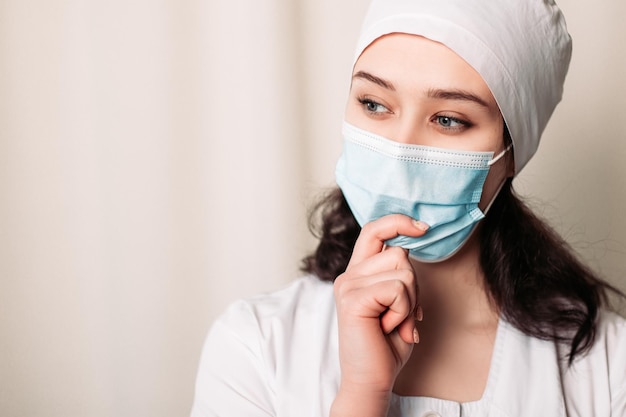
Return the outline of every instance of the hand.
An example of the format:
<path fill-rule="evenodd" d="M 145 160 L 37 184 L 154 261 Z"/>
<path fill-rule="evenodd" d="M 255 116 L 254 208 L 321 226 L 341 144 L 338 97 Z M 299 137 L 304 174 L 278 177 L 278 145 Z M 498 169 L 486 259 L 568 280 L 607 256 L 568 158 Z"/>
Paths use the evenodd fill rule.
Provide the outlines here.
<path fill-rule="evenodd" d="M 399 235 L 418 237 L 425 233 L 428 226 L 403 215 L 387 215 L 364 226 L 358 239 L 346 271 L 336 279 L 334 289 L 338 317 L 339 335 L 339 352 L 342 377 L 340 391 L 333 407 L 334 411 L 339 408 L 338 401 L 346 406 L 350 403 L 377 402 L 386 407 L 395 379 L 410 356 L 414 343 L 419 340 L 415 325 L 416 310 L 418 303 L 418 290 L 414 272 L 408 258 L 408 251 L 398 247 L 385 247 L 385 241 Z"/>

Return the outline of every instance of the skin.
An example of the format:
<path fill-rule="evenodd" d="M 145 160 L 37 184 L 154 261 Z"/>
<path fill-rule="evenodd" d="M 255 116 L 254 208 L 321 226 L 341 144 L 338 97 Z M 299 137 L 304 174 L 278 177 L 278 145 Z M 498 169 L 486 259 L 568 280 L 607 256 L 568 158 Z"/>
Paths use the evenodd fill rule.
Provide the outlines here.
<path fill-rule="evenodd" d="M 398 235 L 419 236 L 427 233 L 427 225 L 402 215 L 389 215 L 363 226 L 346 271 L 337 278 L 334 286 L 339 328 L 339 352 L 342 376 L 339 392 L 331 409 L 331 416 L 386 416 L 392 391 L 402 395 L 426 396 L 464 402 L 480 399 L 487 381 L 499 315 L 484 288 L 484 277 L 479 266 L 479 244 L 476 232 L 457 254 L 445 261 L 437 263 L 421 263 L 410 257 L 405 249 L 384 246 L 384 241 Z M 493 151 L 496 155 L 503 151 L 503 118 L 489 89 L 477 72 L 456 54 L 443 45 L 415 35 L 391 34 L 378 39 L 365 50 L 355 64 L 345 120 L 358 127 L 398 142 L 472 151 Z M 507 176 L 513 175 L 509 152 L 492 166 L 485 182 L 479 207 L 484 210 L 493 199 Z"/>

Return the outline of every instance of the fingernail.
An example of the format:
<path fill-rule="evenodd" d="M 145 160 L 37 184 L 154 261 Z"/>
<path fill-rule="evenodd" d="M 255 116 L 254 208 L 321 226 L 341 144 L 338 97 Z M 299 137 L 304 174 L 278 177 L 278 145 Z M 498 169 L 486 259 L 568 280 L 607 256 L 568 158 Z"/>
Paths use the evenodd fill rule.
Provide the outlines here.
<path fill-rule="evenodd" d="M 420 304 L 416 308 L 416 312 L 415 316 L 417 321 L 420 322 L 423 320 L 423 310 Z"/>
<path fill-rule="evenodd" d="M 425 223 L 421 221 L 417 220 L 413 220 L 413 223 L 416 228 L 422 231 L 424 231 L 428 230 L 429 227 L 430 226 Z"/>
<path fill-rule="evenodd" d="M 420 340 L 419 338 L 419 334 L 417 328 L 414 328 L 413 331 L 413 339 L 415 344 L 418 344 Z"/>

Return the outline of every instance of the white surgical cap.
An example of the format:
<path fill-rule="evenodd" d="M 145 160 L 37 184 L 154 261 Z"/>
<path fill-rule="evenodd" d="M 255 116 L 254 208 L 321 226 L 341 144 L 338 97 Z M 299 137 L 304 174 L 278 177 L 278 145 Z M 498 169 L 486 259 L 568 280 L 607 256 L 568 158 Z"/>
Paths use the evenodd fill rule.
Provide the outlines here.
<path fill-rule="evenodd" d="M 403 33 L 419 35 L 444 44 L 471 65 L 482 77 L 490 89 L 499 107 L 512 138 L 514 147 L 516 174 L 522 169 L 537 150 L 540 137 L 549 119 L 562 96 L 563 85 L 571 57 L 571 41 L 563 16 L 553 0 L 373 0 L 366 16 L 356 50 L 355 62 L 366 47 L 381 36 L 392 33 Z"/>

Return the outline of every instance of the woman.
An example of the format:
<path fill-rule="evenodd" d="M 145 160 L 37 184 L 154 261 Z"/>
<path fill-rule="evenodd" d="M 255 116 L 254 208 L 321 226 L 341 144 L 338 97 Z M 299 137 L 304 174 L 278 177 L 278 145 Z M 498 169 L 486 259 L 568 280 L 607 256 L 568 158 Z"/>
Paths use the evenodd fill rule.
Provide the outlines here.
<path fill-rule="evenodd" d="M 472 0 L 373 0 L 358 44 L 344 126 L 344 151 L 337 166 L 338 190 L 321 203 L 321 240 L 316 252 L 304 261 L 308 275 L 281 292 L 234 304 L 214 325 L 205 344 L 192 416 L 556 416 L 626 416 L 626 321 L 604 308 L 610 287 L 578 261 L 564 242 L 530 212 L 513 192 L 512 179 L 535 153 L 541 133 L 561 96 L 572 45 L 559 9 L 550 0 Z"/>

